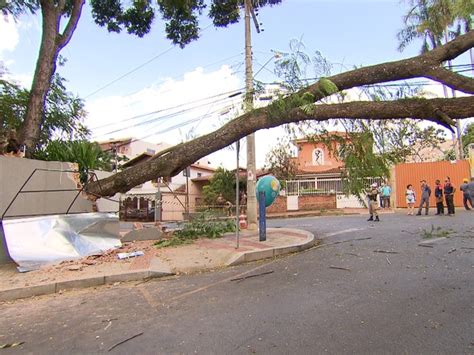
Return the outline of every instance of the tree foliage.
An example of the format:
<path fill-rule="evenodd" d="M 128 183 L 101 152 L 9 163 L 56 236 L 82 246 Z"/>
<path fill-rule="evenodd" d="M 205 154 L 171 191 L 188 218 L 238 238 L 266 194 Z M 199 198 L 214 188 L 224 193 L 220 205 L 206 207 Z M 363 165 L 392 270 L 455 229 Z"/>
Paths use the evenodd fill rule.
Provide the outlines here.
<path fill-rule="evenodd" d="M 397 35 L 399 42 L 399 50 L 402 51 L 412 42 L 416 39 L 422 39 L 422 44 L 421 51 L 425 52 L 441 45 L 448 40 L 467 32 L 472 29 L 474 9 L 474 3 L 470 0 L 408 0 L 410 8 L 404 18 L 404 27 Z"/>
<path fill-rule="evenodd" d="M 36 153 L 35 158 L 42 160 L 53 161 L 72 162 L 78 164 L 81 182 L 85 185 L 89 178 L 89 172 L 98 169 L 106 171 L 111 171 L 113 156 L 107 152 L 102 151 L 98 143 L 85 140 L 68 141 L 58 140 L 53 140 L 48 143 L 44 149 Z"/>
<path fill-rule="evenodd" d="M 217 204 L 217 199 L 221 193 L 225 200 L 230 202 L 235 203 L 235 174 L 232 172 L 223 168 L 218 168 L 215 172 L 211 180 L 209 185 L 203 187 L 203 195 L 204 201 L 206 205 L 212 206 Z"/>
<path fill-rule="evenodd" d="M 42 150 L 51 140 L 61 138 L 63 139 L 73 137 L 77 139 L 85 139 L 90 131 L 84 126 L 83 122 L 86 115 L 84 108 L 84 102 L 79 98 L 68 91 L 65 85 L 65 79 L 56 74 L 53 79 L 51 89 L 48 93 L 43 111 L 42 125 L 38 145 L 38 150 Z M 2 136 L 6 136 L 9 131 L 17 131 L 23 122 L 27 108 L 30 92 L 17 84 L 0 78 L 0 132 Z"/>
<path fill-rule="evenodd" d="M 265 164 L 265 168 L 281 182 L 295 178 L 298 172 L 298 168 L 297 164 L 296 159 L 292 153 L 294 147 L 291 143 L 287 137 L 285 138 L 278 138 L 277 144 L 267 153 Z"/>

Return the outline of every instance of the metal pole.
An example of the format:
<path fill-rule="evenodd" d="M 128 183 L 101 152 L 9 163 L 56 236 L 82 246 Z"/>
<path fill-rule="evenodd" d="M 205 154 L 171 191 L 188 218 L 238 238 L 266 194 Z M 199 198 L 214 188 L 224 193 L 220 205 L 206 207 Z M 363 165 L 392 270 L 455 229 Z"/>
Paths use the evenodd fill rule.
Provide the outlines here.
<path fill-rule="evenodd" d="M 240 248 L 239 247 L 240 238 L 239 231 L 240 223 L 239 217 L 240 213 L 240 201 L 239 180 L 239 157 L 240 145 L 240 141 L 239 139 L 236 143 L 236 249 Z"/>
<path fill-rule="evenodd" d="M 253 133 L 246 137 L 247 143 L 247 208 L 248 230 L 257 230 L 257 212 L 256 183 L 256 170 L 255 147 L 255 134 Z M 245 0 L 245 51 L 246 83 L 245 110 L 247 112 L 253 110 L 253 81 L 252 62 L 251 39 L 251 28 L 250 17 L 251 5 L 250 0 Z"/>
<path fill-rule="evenodd" d="M 186 170 L 186 194 L 185 201 L 186 209 L 185 209 L 188 216 L 189 216 L 190 211 L 189 210 L 189 179 L 190 171 L 191 171 L 190 167 L 187 167 Z"/>
<path fill-rule="evenodd" d="M 265 196 L 265 192 L 263 191 L 259 191 L 259 241 L 266 241 L 266 215 Z"/>
<path fill-rule="evenodd" d="M 155 195 L 155 222 L 157 222 L 161 221 L 161 195 L 160 178 L 158 178 L 157 181 L 157 191 Z"/>

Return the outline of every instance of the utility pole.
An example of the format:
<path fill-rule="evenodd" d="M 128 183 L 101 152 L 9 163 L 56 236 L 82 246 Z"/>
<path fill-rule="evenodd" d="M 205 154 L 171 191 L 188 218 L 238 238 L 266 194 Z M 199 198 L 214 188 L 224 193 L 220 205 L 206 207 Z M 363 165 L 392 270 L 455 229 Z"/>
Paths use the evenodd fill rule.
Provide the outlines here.
<path fill-rule="evenodd" d="M 246 137 L 247 143 L 247 210 L 248 230 L 257 230 L 257 210 L 256 187 L 256 169 L 255 146 L 255 134 L 253 133 Z M 253 82 L 252 59 L 251 36 L 251 26 L 250 19 L 252 8 L 251 0 L 244 0 L 245 10 L 245 63 L 246 84 L 245 107 L 246 112 L 253 110 Z"/>

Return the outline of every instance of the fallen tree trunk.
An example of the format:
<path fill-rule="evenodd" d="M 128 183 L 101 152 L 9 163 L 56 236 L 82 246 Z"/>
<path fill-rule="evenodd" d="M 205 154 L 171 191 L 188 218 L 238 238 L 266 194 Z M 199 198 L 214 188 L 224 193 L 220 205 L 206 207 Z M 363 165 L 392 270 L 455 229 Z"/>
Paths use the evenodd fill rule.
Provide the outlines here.
<path fill-rule="evenodd" d="M 286 106 L 284 114 L 271 114 L 272 105 L 252 111 L 237 118 L 215 131 L 186 143 L 180 144 L 158 154 L 145 163 L 132 167 L 100 181 L 89 184 L 86 189 L 89 194 L 97 196 L 110 196 L 118 192 L 125 192 L 138 185 L 155 178 L 173 176 L 204 156 L 221 149 L 257 130 L 274 127 L 289 123 L 310 120 L 322 121 L 339 118 L 348 119 L 368 119 L 375 120 L 408 118 L 432 121 L 449 128 L 454 125 L 453 120 L 466 118 L 474 116 L 474 96 L 445 99 L 430 99 L 416 98 L 393 101 L 371 102 L 363 101 L 335 104 L 316 104 L 304 109 L 297 106 L 293 107 L 296 98 L 310 92 L 313 103 L 330 95 L 320 81 L 296 93 L 280 100 L 280 106 Z M 443 62 L 457 57 L 474 46 L 474 30 L 430 52 L 408 59 L 361 68 L 326 78 L 337 87 L 337 92 L 361 86 L 422 77 L 430 78 L 467 94 L 474 94 L 474 80 L 446 70 L 442 66 Z"/>

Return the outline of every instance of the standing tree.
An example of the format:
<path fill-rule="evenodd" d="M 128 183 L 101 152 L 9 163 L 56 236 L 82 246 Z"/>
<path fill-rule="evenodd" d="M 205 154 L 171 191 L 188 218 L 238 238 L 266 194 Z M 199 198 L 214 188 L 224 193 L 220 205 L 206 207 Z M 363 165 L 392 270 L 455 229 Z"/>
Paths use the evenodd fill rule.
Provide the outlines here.
<path fill-rule="evenodd" d="M 89 132 L 87 128 L 82 124 L 85 117 L 84 104 L 82 100 L 66 90 L 65 83 L 65 79 L 61 78 L 58 74 L 55 74 L 43 108 L 43 122 L 37 144 L 37 149 L 35 153 L 42 150 L 53 139 L 74 137 L 76 139 L 85 139 Z M 0 78 L 0 136 L 5 138 L 9 135 L 11 139 L 16 138 L 15 132 L 21 127 L 28 104 L 30 92 L 17 84 L 4 80 Z M 0 154 L 9 143 L 13 149 L 18 149 L 17 144 L 12 144 L 5 139 L 0 148 Z"/>
<path fill-rule="evenodd" d="M 282 182 L 286 180 L 293 179 L 296 175 L 298 171 L 298 168 L 296 160 L 292 151 L 295 148 L 291 144 L 287 138 L 279 139 L 277 143 L 266 156 L 265 168 L 278 179 Z"/>
<path fill-rule="evenodd" d="M 224 199 L 233 203 L 235 203 L 235 175 L 234 173 L 223 168 L 218 168 L 211 179 L 210 184 L 203 187 L 203 195 L 205 204 L 211 206 L 216 205 L 217 198 L 221 194 Z"/>
<path fill-rule="evenodd" d="M 29 12 L 34 13 L 40 11 L 42 16 L 42 33 L 40 49 L 24 119 L 19 131 L 19 141 L 27 147 L 27 155 L 31 155 L 35 149 L 40 136 L 44 121 L 44 106 L 54 73 L 56 72 L 59 53 L 70 41 L 79 22 L 85 0 L 13 0 L 9 1 L 0 1 L 0 10 L 5 14 L 11 13 L 16 16 Z M 91 9 L 94 20 L 99 26 L 106 27 L 108 31 L 118 33 L 125 29 L 128 33 L 142 37 L 149 32 L 156 15 L 160 13 L 165 23 L 165 29 L 167 36 L 173 43 L 183 47 L 199 37 L 199 27 L 198 18 L 206 7 L 204 0 L 158 0 L 156 6 L 152 0 L 135 0 L 131 2 L 119 0 L 90 0 Z M 240 8 L 245 0 L 235 0 L 231 1 L 211 0 L 209 15 L 216 27 L 222 27 L 240 21 Z M 263 6 L 279 4 L 282 0 L 252 0 L 255 9 Z"/>

